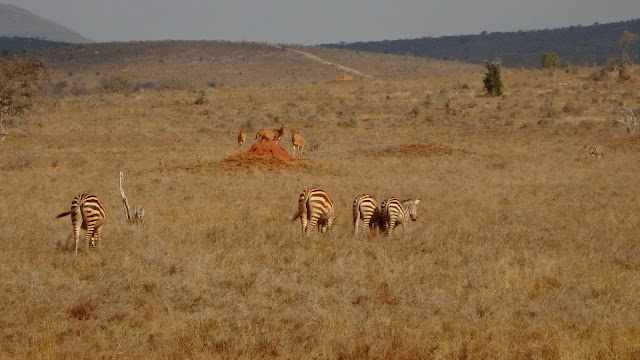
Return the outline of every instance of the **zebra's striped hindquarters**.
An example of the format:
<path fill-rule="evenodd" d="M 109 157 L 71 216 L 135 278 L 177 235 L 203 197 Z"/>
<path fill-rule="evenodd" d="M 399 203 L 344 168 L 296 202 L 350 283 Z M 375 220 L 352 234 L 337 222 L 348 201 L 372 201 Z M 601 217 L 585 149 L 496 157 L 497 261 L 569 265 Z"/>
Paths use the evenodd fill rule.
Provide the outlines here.
<path fill-rule="evenodd" d="M 324 233 L 332 228 L 336 216 L 333 202 L 328 194 L 324 190 L 317 188 L 307 188 L 300 194 L 298 204 L 298 211 L 294 216 L 292 221 L 301 218 L 302 234 L 306 235 L 309 230 L 317 226 L 319 231 Z"/>
<path fill-rule="evenodd" d="M 78 253 L 79 238 L 80 228 L 86 230 L 85 237 L 86 248 L 88 249 L 92 239 L 94 242 L 94 246 L 98 246 L 100 238 L 101 231 L 105 220 L 106 214 L 104 207 L 96 196 L 92 194 L 80 194 L 73 199 L 70 211 L 59 214 L 56 218 L 64 217 L 70 214 L 73 228 L 75 243 L 75 253 Z"/>

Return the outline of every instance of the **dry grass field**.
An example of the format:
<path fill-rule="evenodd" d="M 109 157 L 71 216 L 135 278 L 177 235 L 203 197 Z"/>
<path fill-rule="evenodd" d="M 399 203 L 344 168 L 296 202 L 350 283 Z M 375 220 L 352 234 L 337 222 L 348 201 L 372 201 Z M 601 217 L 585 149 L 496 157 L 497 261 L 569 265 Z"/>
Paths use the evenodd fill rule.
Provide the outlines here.
<path fill-rule="evenodd" d="M 9 134 L 1 144 L 0 231 L 0 353 L 3 358 L 124 358 L 200 359 L 221 358 L 438 358 L 634 359 L 640 357 L 640 137 L 628 135 L 615 110 L 621 102 L 636 107 L 640 102 L 640 71 L 635 71 L 632 81 L 592 80 L 593 68 L 575 68 L 567 73 L 503 69 L 504 96 L 485 97 L 481 69 L 436 75 L 354 81 L 215 88 L 207 89 L 205 104 L 196 105 L 197 90 L 176 90 L 49 96 L 39 99 L 31 114 L 6 126 Z M 393 236 L 352 235 L 350 202 L 361 192 L 379 197 L 420 197 L 419 220 Z M 70 219 L 55 219 L 56 214 L 68 210 L 74 195 L 89 191 L 98 195 L 108 211 L 101 249 L 72 254 Z M 291 129 L 300 131 L 308 141 L 303 161 L 228 162 L 237 152 L 236 135 L 241 128 L 249 134 L 243 150 L 248 150 L 259 127 L 277 128 L 282 123 L 289 125 L 280 143 L 291 154 Z M 300 236 L 300 222 L 291 222 L 302 188 L 320 186 L 332 195 L 337 208 L 337 224 L 328 235 Z M 125 172 L 124 188 L 132 205 L 140 204 L 147 210 L 144 225 L 126 224 L 118 188 L 118 171 Z M 590 158 L 586 146 L 604 144 L 605 159 Z"/>

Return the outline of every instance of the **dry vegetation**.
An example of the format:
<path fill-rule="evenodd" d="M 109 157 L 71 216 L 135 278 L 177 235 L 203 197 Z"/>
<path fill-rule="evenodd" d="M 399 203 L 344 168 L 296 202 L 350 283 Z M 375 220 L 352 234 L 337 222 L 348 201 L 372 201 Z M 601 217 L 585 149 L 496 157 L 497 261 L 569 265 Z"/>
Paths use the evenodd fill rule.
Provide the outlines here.
<path fill-rule="evenodd" d="M 639 105 L 639 71 L 627 82 L 591 79 L 594 69 L 577 68 L 568 73 L 503 70 L 504 97 L 484 97 L 482 69 L 424 77 L 206 90 L 207 104 L 195 105 L 197 90 L 147 91 L 44 97 L 24 120 L 11 122 L 10 136 L 1 144 L 0 241 L 4 246 L 0 261 L 0 354 L 14 358 L 424 358 L 640 358 L 640 185 L 640 137 L 627 135 L 625 126 L 615 121 L 618 104 Z M 228 166 L 224 160 L 236 154 L 238 130 L 253 134 L 260 127 L 275 128 L 282 122 L 299 131 L 308 139 L 302 166 Z M 352 236 L 350 203 L 356 195 L 367 192 L 379 197 L 420 197 L 419 221 L 410 223 L 404 236 Z M 71 250 L 71 224 L 54 218 L 79 192 L 94 191 L 108 210 L 101 250 L 75 256 Z M 332 233 L 301 238 L 299 223 L 290 223 L 301 189 L 319 185 L 333 196 L 339 217 Z M 119 170 L 127 175 L 127 195 L 147 210 L 144 225 L 127 225 L 118 191 Z M 590 158 L 586 145 L 603 144 L 608 151 L 604 161 Z M 280 144 L 291 153 L 290 132 Z"/>

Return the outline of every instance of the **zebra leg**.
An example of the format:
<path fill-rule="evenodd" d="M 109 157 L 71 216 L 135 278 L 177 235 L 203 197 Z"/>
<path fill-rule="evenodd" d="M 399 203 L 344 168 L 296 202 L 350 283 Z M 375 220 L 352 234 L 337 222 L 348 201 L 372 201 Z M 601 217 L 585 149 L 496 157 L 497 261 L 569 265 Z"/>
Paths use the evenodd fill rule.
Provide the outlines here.
<path fill-rule="evenodd" d="M 99 250 L 100 241 L 101 235 L 102 227 L 99 227 L 95 229 L 95 237 L 94 235 L 95 240 L 94 247 Z"/>
<path fill-rule="evenodd" d="M 77 256 L 78 252 L 79 240 L 80 235 L 80 231 L 83 220 L 80 211 L 79 207 L 75 209 L 75 211 L 71 213 L 71 218 L 74 236 L 75 244 L 75 253 Z"/>
<path fill-rule="evenodd" d="M 354 234 L 357 234 L 358 232 L 359 223 L 360 219 L 359 216 L 356 216 L 354 219 Z"/>
<path fill-rule="evenodd" d="M 396 223 L 396 218 L 392 218 L 389 220 L 388 227 L 388 235 L 391 235 L 393 232 L 397 224 Z"/>
<path fill-rule="evenodd" d="M 306 233 L 305 234 L 309 232 L 309 230 L 310 230 L 317 226 L 318 220 L 318 218 L 316 217 L 314 217 L 310 219 L 307 225 Z M 320 228 L 317 229 L 320 230 Z"/>
<path fill-rule="evenodd" d="M 73 229 L 75 244 L 75 252 L 76 256 L 78 254 L 79 236 L 79 230 L 80 232 L 79 226 L 76 226 L 76 224 L 73 224 Z"/>
<path fill-rule="evenodd" d="M 370 218 L 368 218 L 363 220 L 363 232 L 366 233 L 370 226 Z"/>
<path fill-rule="evenodd" d="M 87 226 L 85 237 L 86 249 L 87 253 L 88 252 L 91 242 L 92 239 L 95 235 L 95 230 L 93 226 Z"/>

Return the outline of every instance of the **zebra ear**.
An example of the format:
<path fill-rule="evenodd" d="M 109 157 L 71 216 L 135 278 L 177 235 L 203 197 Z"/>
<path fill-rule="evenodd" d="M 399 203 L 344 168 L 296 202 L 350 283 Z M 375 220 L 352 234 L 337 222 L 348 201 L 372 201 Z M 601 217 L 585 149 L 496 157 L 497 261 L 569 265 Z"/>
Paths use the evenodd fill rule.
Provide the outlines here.
<path fill-rule="evenodd" d="M 416 205 L 417 204 L 420 203 L 421 200 L 419 198 L 414 201 Z"/>

